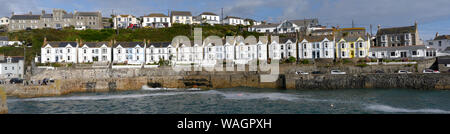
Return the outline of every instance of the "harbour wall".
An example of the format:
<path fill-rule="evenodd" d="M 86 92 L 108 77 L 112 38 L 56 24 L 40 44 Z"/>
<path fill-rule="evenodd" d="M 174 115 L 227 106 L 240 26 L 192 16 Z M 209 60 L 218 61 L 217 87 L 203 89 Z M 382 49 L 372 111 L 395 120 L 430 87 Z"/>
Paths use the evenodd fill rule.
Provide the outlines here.
<path fill-rule="evenodd" d="M 160 87 L 169 88 L 197 88 L 206 89 L 229 88 L 240 87 L 263 88 L 288 89 L 304 90 L 305 89 L 349 89 L 372 88 L 401 88 L 431 90 L 450 90 L 450 74 L 423 74 L 419 73 L 411 74 L 351 74 L 343 75 L 321 74 L 298 75 L 294 74 L 277 74 L 278 80 L 274 82 L 262 82 L 259 72 L 178 72 L 161 69 L 152 70 L 144 69 L 123 69 L 119 70 L 99 69 L 85 70 L 54 70 L 43 71 L 43 76 L 37 75 L 32 77 L 39 78 L 55 78 L 55 82 L 45 86 L 37 85 L 10 84 L 6 85 L 1 85 L 5 90 L 7 95 L 24 98 L 48 96 L 58 96 L 71 93 L 82 92 L 106 92 L 115 91 L 140 90 L 144 86 L 156 88 Z"/>
<path fill-rule="evenodd" d="M 0 88 L 0 114 L 6 114 L 8 111 L 7 105 L 6 98 L 7 97 L 5 92 L 4 92 L 2 88 Z"/>

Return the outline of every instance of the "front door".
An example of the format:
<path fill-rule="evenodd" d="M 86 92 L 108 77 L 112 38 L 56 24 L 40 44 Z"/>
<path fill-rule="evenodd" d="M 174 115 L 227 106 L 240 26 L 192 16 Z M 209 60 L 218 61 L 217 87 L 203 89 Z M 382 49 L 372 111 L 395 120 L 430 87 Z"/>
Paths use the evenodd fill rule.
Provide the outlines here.
<path fill-rule="evenodd" d="M 351 50 L 350 53 L 350 58 L 354 58 L 355 57 L 355 53 L 354 50 Z"/>

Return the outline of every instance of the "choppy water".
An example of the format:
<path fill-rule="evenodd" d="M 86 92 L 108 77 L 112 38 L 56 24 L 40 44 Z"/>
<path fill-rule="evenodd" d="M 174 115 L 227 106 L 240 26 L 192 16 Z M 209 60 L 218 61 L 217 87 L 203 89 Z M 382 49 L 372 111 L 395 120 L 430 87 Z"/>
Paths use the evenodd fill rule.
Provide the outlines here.
<path fill-rule="evenodd" d="M 244 88 L 223 89 L 204 91 L 197 89 L 178 89 L 156 88 L 144 88 L 139 91 L 116 92 L 104 93 L 86 93 L 72 94 L 67 96 L 35 98 L 28 99 L 8 98 L 8 106 L 10 114 L 117 114 L 183 114 L 187 113 L 196 114 L 288 114 L 356 114 L 379 113 L 420 113 L 443 114 L 450 114 L 450 91 L 428 91 L 397 89 L 358 89 L 336 90 L 304 90 L 306 91 Z"/>

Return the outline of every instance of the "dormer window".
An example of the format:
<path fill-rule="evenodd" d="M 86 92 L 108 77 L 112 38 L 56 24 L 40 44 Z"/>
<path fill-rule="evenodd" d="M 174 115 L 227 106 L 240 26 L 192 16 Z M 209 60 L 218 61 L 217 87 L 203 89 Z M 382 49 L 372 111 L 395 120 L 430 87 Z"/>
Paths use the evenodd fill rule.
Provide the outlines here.
<path fill-rule="evenodd" d="M 10 63 L 12 62 L 12 58 L 8 57 L 10 58 L 7 58 L 7 62 Z"/>

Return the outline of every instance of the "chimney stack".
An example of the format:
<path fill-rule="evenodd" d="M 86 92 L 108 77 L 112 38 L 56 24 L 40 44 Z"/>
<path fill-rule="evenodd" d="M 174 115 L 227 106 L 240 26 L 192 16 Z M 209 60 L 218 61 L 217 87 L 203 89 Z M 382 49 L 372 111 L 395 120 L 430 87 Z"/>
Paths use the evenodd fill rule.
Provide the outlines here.
<path fill-rule="evenodd" d="M 32 15 L 32 12 L 30 10 L 29 15 Z"/>
<path fill-rule="evenodd" d="M 414 24 L 414 25 L 417 29 L 418 26 L 417 19 Z"/>
<path fill-rule="evenodd" d="M 377 26 L 378 30 L 382 29 L 381 28 L 381 25 L 380 24 Z"/>
<path fill-rule="evenodd" d="M 12 16 L 14 16 L 14 14 L 16 13 L 12 12 Z"/>
<path fill-rule="evenodd" d="M 45 10 L 42 10 L 42 15 L 43 15 L 47 12 Z"/>
<path fill-rule="evenodd" d="M 47 39 L 48 38 L 44 37 L 43 45 L 44 47 L 47 43 Z"/>
<path fill-rule="evenodd" d="M 435 37 L 438 37 L 439 35 L 439 33 L 437 31 Z"/>

